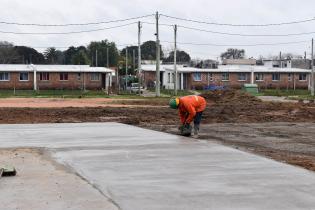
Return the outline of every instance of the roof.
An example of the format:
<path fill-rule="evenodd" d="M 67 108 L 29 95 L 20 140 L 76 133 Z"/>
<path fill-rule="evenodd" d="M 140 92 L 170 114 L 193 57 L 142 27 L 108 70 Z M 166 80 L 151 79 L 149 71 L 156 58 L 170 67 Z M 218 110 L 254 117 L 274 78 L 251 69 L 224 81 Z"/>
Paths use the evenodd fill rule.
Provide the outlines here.
<path fill-rule="evenodd" d="M 0 64 L 0 72 L 33 72 L 35 68 L 36 72 L 85 72 L 106 73 L 114 73 L 114 70 L 108 68 L 102 67 L 91 67 L 88 65 L 37 65 L 29 64 L 31 65 L 19 64 Z"/>
<path fill-rule="evenodd" d="M 312 71 L 308 69 L 292 68 L 275 68 L 263 66 L 259 66 L 239 65 L 220 65 L 219 64 L 218 69 L 203 69 L 191 67 L 187 67 L 179 66 L 178 64 L 177 69 L 179 73 L 192 73 L 196 72 L 215 73 L 221 72 L 234 73 L 232 72 L 238 73 L 236 72 L 244 73 L 248 72 L 249 73 L 253 71 L 254 72 L 269 73 L 275 72 L 286 73 L 309 73 Z M 161 71 L 174 71 L 174 66 L 172 65 L 161 65 Z M 147 71 L 155 71 L 155 65 L 142 65 L 142 70 Z"/>
<path fill-rule="evenodd" d="M 256 65 L 256 60 L 254 59 L 225 59 L 221 62 L 225 65 Z"/>

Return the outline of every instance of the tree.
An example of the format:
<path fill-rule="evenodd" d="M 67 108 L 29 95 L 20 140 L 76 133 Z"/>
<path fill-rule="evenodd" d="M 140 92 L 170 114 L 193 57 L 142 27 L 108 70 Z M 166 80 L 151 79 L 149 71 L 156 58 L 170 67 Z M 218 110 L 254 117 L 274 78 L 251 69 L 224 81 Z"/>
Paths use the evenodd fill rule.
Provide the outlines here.
<path fill-rule="evenodd" d="M 85 51 L 81 49 L 82 50 L 80 50 L 73 55 L 72 58 L 71 64 L 78 65 L 89 65 L 90 63 L 90 61 Z"/>
<path fill-rule="evenodd" d="M 64 56 L 62 51 L 56 50 L 56 48 L 52 47 L 51 47 L 47 49 L 46 50 L 44 53 L 45 58 L 47 63 L 50 64 L 63 64 L 64 62 Z"/>
<path fill-rule="evenodd" d="M 154 41 L 146 41 L 148 42 L 144 42 L 141 46 L 141 58 L 144 60 L 155 60 L 156 58 L 156 42 Z M 161 45 L 160 47 L 160 55 L 162 59 L 163 57 L 163 53 Z"/>
<path fill-rule="evenodd" d="M 45 59 L 43 54 L 38 52 L 38 51 L 32 48 L 24 46 L 15 46 L 15 50 L 20 59 L 16 62 L 13 63 L 19 64 L 17 63 L 30 64 L 30 63 L 37 64 L 43 64 L 45 63 Z"/>
<path fill-rule="evenodd" d="M 245 50 L 243 49 L 236 49 L 231 48 L 227 49 L 227 51 L 221 54 L 221 59 L 241 59 L 245 57 Z"/>
<path fill-rule="evenodd" d="M 13 63 L 19 59 L 18 55 L 17 54 L 13 44 L 5 41 L 0 41 L 0 63 L 3 64 L 8 64 Z"/>
<path fill-rule="evenodd" d="M 179 62 L 187 62 L 187 63 L 191 61 L 191 58 L 189 54 L 184 51 L 177 50 L 176 61 Z M 168 57 L 162 60 L 165 62 L 174 62 L 174 51 L 171 51 Z"/>
<path fill-rule="evenodd" d="M 90 64 L 91 62 L 90 57 L 89 59 L 87 49 L 85 46 L 81 46 L 77 47 L 72 46 L 67 49 L 67 50 L 63 52 L 65 61 L 65 64 L 82 64 L 82 65 L 86 64 Z M 84 60 L 79 60 L 80 58 Z"/>
<path fill-rule="evenodd" d="M 89 58 L 92 58 L 93 56 L 93 60 L 92 65 L 96 65 L 96 51 L 97 49 L 98 66 L 102 66 L 103 67 L 107 66 L 107 48 L 108 50 L 108 55 L 109 61 L 108 59 L 109 66 L 117 66 L 119 57 L 119 53 L 115 43 L 114 42 L 110 42 L 107 40 L 101 40 L 103 41 L 96 42 L 92 42 L 88 45 L 87 50 L 88 48 L 88 54 Z"/>

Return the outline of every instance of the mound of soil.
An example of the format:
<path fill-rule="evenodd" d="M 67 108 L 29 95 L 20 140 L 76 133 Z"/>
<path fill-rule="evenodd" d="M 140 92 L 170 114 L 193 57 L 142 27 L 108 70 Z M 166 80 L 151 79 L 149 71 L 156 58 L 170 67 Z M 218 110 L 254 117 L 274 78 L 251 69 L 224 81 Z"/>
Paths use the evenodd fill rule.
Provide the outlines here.
<path fill-rule="evenodd" d="M 173 125 L 179 123 L 179 118 L 176 110 L 168 109 L 168 99 L 147 99 L 143 100 L 133 100 L 123 101 L 120 103 L 138 105 L 140 107 L 87 107 L 51 108 L 0 108 L 0 123 L 42 123 L 85 122 L 102 122 L 113 121 L 136 125 L 146 125 L 150 124 L 163 125 Z M 220 91 L 208 92 L 201 95 L 206 98 L 208 104 L 203 116 L 203 123 L 224 123 L 279 122 L 315 122 L 315 104 L 288 103 L 270 102 L 264 102 L 255 97 L 240 91 L 226 90 L 228 91 Z M 147 107 L 142 105 L 152 105 Z"/>
<path fill-rule="evenodd" d="M 284 103 L 274 102 L 265 102 L 253 96 L 238 90 L 227 90 L 223 91 L 218 91 L 210 92 L 200 95 L 207 99 L 209 104 L 204 114 L 204 118 L 207 123 L 235 123 L 239 122 L 243 123 L 260 122 L 294 122 L 292 121 L 301 122 L 315 122 L 315 106 L 311 104 Z"/>

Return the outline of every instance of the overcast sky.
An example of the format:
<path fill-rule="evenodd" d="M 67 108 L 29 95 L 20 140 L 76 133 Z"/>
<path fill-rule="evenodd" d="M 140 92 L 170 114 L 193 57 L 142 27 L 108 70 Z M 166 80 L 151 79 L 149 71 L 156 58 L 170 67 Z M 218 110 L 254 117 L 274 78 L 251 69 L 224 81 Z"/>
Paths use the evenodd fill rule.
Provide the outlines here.
<path fill-rule="evenodd" d="M 315 1 L 311 0 L 239 0 L 235 1 L 229 0 L 196 0 L 192 1 L 174 0 L 69 0 L 0 0 L 1 4 L 0 21 L 28 23 L 55 24 L 79 23 L 114 20 L 152 14 L 158 11 L 163 14 L 184 18 L 200 20 L 210 22 L 217 22 L 239 24 L 259 24 L 285 22 L 307 19 L 315 17 Z M 232 45 L 305 41 L 310 42 L 289 45 L 273 46 L 245 47 L 247 57 L 278 55 L 279 51 L 303 55 L 305 50 L 310 55 L 311 39 L 315 34 L 299 36 L 283 37 L 245 37 L 222 35 L 200 32 L 178 28 L 178 42 L 208 43 Z M 37 47 L 57 46 L 57 47 L 85 45 L 92 41 L 98 41 L 104 39 L 114 41 L 118 44 L 132 44 L 137 43 L 137 24 L 124 27 L 89 33 L 66 35 L 17 35 L 0 33 L 0 40 L 12 42 L 17 45 L 23 45 L 30 46 L 42 51 L 43 49 Z M 301 24 L 267 27 L 234 27 L 206 25 L 169 19 L 162 16 L 159 23 L 175 24 L 202 29 L 232 33 L 255 34 L 282 34 L 308 32 L 315 32 L 315 21 Z M 31 32 L 61 32 L 87 30 L 113 26 L 134 22 L 135 20 L 127 22 L 88 26 L 56 27 L 17 26 L 0 24 L 0 31 Z M 193 58 L 215 58 L 228 47 L 196 46 L 179 44 L 179 48 L 190 53 Z M 143 24 L 142 41 L 155 40 L 155 25 Z M 160 41 L 173 41 L 173 28 L 165 26 L 160 26 Z M 171 43 L 161 43 L 165 49 L 169 50 L 173 47 Z M 153 16 L 141 20 L 148 22 L 155 22 Z"/>

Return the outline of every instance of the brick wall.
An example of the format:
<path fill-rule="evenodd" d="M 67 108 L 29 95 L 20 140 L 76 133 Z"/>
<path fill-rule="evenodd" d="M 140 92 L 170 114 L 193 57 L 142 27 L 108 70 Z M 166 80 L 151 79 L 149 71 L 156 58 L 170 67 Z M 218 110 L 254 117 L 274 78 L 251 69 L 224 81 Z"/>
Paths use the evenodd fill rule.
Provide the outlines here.
<path fill-rule="evenodd" d="M 245 81 L 239 81 L 239 73 L 229 73 L 229 81 L 222 81 L 222 72 L 216 72 L 218 73 L 201 73 L 201 81 L 195 81 L 193 73 L 187 73 L 187 89 L 200 89 L 208 85 L 214 85 L 227 86 L 233 88 L 242 88 L 244 84 L 251 83 L 251 73 L 243 73 L 247 76 Z M 309 84 L 308 77 L 307 75 L 307 81 L 299 81 L 299 73 L 294 73 L 296 74 L 291 73 L 291 82 L 288 77 L 289 73 L 280 73 L 280 81 L 272 81 L 272 73 L 263 73 L 264 77 L 264 81 L 253 81 L 261 88 L 276 88 L 287 89 L 285 88 L 294 89 L 294 85 L 296 89 L 307 89 Z M 144 72 L 145 84 L 150 88 L 149 84 L 154 84 L 155 78 L 155 72 Z M 254 80 L 255 80 L 257 72 L 254 75 Z M 208 75 L 210 74 L 210 78 Z"/>
<path fill-rule="evenodd" d="M 153 88 L 155 83 L 154 83 L 156 79 L 156 73 L 152 71 L 145 71 L 143 74 L 143 78 L 145 87 L 149 88 Z"/>
<path fill-rule="evenodd" d="M 9 81 L 0 81 L 0 89 L 8 89 L 13 90 L 14 88 L 17 89 L 25 90 L 29 90 L 33 89 L 33 73 L 29 73 L 28 79 L 30 80 L 26 81 L 20 81 L 20 73 L 18 72 L 13 72 L 9 73 Z"/>
<path fill-rule="evenodd" d="M 68 81 L 60 81 L 60 73 L 49 73 L 49 81 L 44 81 L 40 80 L 40 72 L 37 72 L 37 86 L 39 90 L 50 89 L 82 89 L 85 82 L 85 88 L 89 90 L 98 89 L 102 89 L 102 76 L 101 72 L 98 81 L 91 81 L 91 73 L 81 73 L 80 81 L 78 73 L 68 73 Z M 11 72 L 9 78 L 10 76 L 10 81 L 0 81 L 0 89 L 15 89 L 22 89 L 33 90 L 33 73 L 30 71 L 28 81 L 19 81 L 20 76 L 19 72 L 15 73 Z"/>

